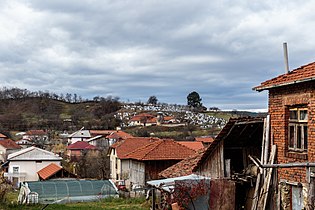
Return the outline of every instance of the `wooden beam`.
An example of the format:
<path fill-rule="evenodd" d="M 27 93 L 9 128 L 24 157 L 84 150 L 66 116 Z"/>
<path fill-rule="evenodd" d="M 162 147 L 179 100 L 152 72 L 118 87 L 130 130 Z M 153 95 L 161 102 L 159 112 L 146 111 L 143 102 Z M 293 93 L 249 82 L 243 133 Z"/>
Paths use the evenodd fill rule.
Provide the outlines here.
<path fill-rule="evenodd" d="M 264 210 L 266 209 L 266 205 L 269 192 L 271 178 L 273 170 L 273 168 L 269 168 L 266 175 L 263 187 L 261 190 L 259 199 L 258 204 L 257 210 Z M 272 164 L 274 163 L 276 152 L 276 145 L 273 145 L 271 151 L 270 157 L 269 159 L 269 163 Z"/>
<path fill-rule="evenodd" d="M 270 115 L 267 115 L 266 120 L 266 124 L 264 128 L 265 132 L 264 131 L 265 138 L 265 142 L 264 155 L 264 159 L 263 163 L 266 164 L 267 164 L 268 159 L 269 155 L 269 139 L 270 125 L 269 127 L 270 123 Z"/>

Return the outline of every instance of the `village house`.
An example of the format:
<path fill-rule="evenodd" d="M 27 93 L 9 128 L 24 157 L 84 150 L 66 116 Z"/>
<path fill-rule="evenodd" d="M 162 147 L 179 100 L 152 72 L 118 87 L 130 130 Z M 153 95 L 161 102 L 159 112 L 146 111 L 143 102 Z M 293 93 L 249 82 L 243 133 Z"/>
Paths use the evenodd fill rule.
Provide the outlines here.
<path fill-rule="evenodd" d="M 126 139 L 125 141 L 119 142 L 113 145 L 110 153 L 111 167 L 111 175 L 114 180 L 118 180 L 122 179 L 126 181 L 127 188 L 133 185 L 144 186 L 146 180 L 158 179 L 158 173 L 172 165 L 189 156 L 195 154 L 195 150 L 191 149 L 172 140 L 168 140 L 155 138 L 133 138 L 131 139 Z"/>
<path fill-rule="evenodd" d="M 106 136 L 106 139 L 108 139 L 109 143 L 110 146 L 115 143 L 122 140 L 129 138 L 133 138 L 133 136 L 132 135 L 120 130 L 119 130 L 112 132 L 110 135 Z"/>
<path fill-rule="evenodd" d="M 28 147 L 30 148 L 23 149 L 14 153 L 10 154 L 8 157 L 9 164 L 9 168 L 7 173 L 5 173 L 5 177 L 12 181 L 15 186 L 18 186 L 19 183 L 25 181 L 38 181 L 39 177 L 37 173 L 39 171 L 50 164 L 53 163 L 57 165 L 61 165 L 62 158 L 55 154 L 51 152 L 35 147 Z"/>
<path fill-rule="evenodd" d="M 78 141 L 74 143 L 67 146 L 67 156 L 72 160 L 80 160 L 84 153 L 84 152 L 91 151 L 96 151 L 97 149 L 97 147 L 90 144 L 84 141 Z"/>
<path fill-rule="evenodd" d="M 72 144 L 77 142 L 78 141 L 85 141 L 92 145 L 97 146 L 95 147 L 103 148 L 108 147 L 117 141 L 121 139 L 130 138 L 133 136 L 119 129 L 115 130 L 84 130 L 83 128 L 73 133 L 68 136 L 68 140 L 69 144 Z"/>
<path fill-rule="evenodd" d="M 92 137 L 89 131 L 90 130 L 83 130 L 84 128 L 81 129 L 69 135 L 68 136 L 68 142 L 69 144 L 73 144 L 79 141 L 84 141 L 91 138 Z"/>
<path fill-rule="evenodd" d="M 147 113 L 141 113 L 132 117 L 129 121 L 129 126 L 148 126 L 157 125 L 157 120 L 155 116 Z"/>
<path fill-rule="evenodd" d="M 134 115 L 129 121 L 128 125 L 131 126 L 156 126 L 154 125 L 162 126 L 166 126 L 170 127 L 186 125 L 184 123 L 180 123 L 180 121 L 174 117 L 172 116 L 163 116 L 165 115 L 161 112 L 157 112 L 157 114 L 155 115 L 146 113 L 142 113 Z"/>
<path fill-rule="evenodd" d="M 13 140 L 7 138 L 3 138 L 1 139 L 0 140 L 0 164 L 1 162 L 4 163 L 7 159 L 8 155 L 17 151 L 21 149 L 22 147 L 16 144 Z"/>
<path fill-rule="evenodd" d="M 120 140 L 128 138 L 132 138 L 133 136 L 123 131 L 119 130 L 90 130 L 91 135 L 92 137 L 91 138 L 86 140 L 89 144 L 93 145 L 99 148 L 107 148 L 116 142 Z"/>
<path fill-rule="evenodd" d="M 121 141 L 119 141 L 113 144 L 110 148 L 108 154 L 110 157 L 110 168 L 111 172 L 110 175 L 111 179 L 115 181 L 124 179 L 126 176 L 126 174 L 123 174 L 122 165 L 122 159 L 129 153 L 140 147 L 159 140 L 158 138 L 144 137 L 136 137 L 132 138 L 128 138 Z"/>
<path fill-rule="evenodd" d="M 276 169 L 277 179 L 277 183 L 275 183 L 275 187 L 280 194 L 275 205 L 284 209 L 313 209 L 314 205 L 314 166 L 310 167 L 305 167 L 310 163 L 315 162 L 315 98 L 315 63 L 310 63 L 274 78 L 261 83 L 262 84 L 252 89 L 259 91 L 269 90 L 269 104 L 268 111 L 270 116 L 271 134 L 271 138 L 277 149 L 276 156 L 276 162 L 281 168 Z M 293 168 L 292 163 L 296 164 Z"/>
<path fill-rule="evenodd" d="M 27 140 L 33 142 L 38 141 L 42 141 L 46 142 L 48 139 L 48 133 L 46 131 L 42 130 L 30 130 L 26 132 L 22 137 L 23 140 Z"/>

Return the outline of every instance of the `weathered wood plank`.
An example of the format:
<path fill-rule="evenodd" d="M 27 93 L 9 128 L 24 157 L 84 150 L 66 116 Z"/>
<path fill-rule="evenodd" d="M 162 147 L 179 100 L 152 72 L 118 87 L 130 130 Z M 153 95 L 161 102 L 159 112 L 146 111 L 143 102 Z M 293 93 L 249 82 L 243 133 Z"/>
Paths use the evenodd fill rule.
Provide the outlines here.
<path fill-rule="evenodd" d="M 258 205 L 257 209 L 260 210 L 265 210 L 266 206 L 266 204 L 268 196 L 269 193 L 268 193 L 270 186 L 271 177 L 272 177 L 273 168 L 269 168 L 268 170 L 267 168 L 267 172 L 263 187 L 261 190 L 259 198 Z M 269 161 L 269 164 L 273 164 L 275 159 L 276 151 L 276 145 L 273 145 L 272 148 Z"/>

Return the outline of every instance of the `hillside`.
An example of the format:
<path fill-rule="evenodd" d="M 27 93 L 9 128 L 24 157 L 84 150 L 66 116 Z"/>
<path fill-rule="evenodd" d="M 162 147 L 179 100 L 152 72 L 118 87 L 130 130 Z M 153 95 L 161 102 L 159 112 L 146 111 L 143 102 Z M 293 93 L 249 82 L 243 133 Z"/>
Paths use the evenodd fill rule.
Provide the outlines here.
<path fill-rule="evenodd" d="M 77 103 L 73 103 L 42 97 L 26 97 L 28 98 L 12 99 L 4 99 L 0 100 L 0 130 L 18 130 L 41 129 L 66 130 L 75 130 L 83 126 L 95 129 L 104 129 L 115 128 L 121 122 L 117 122 L 113 115 L 115 111 L 119 110 L 121 104 L 117 101 L 112 100 L 94 101 L 89 101 Z"/>
<path fill-rule="evenodd" d="M 156 105 L 138 104 L 124 104 L 119 102 L 118 99 L 108 98 L 101 98 L 93 101 L 69 102 L 62 100 L 54 99 L 47 97 L 22 97 L 11 99 L 0 99 L 0 131 L 14 131 L 12 130 L 23 131 L 33 129 L 60 130 L 74 131 L 84 127 L 87 129 L 114 129 L 118 126 L 124 127 L 135 135 L 143 136 L 153 134 L 162 137 L 177 137 L 179 138 L 193 135 L 197 136 L 210 134 L 214 135 L 223 127 L 230 117 L 249 116 L 263 115 L 263 113 L 239 112 L 237 111 L 225 112 L 217 110 L 215 111 L 205 111 L 198 113 L 191 111 L 189 107 L 182 105 L 178 105 L 160 104 Z M 166 116 L 172 116 L 184 123 L 192 125 L 190 127 L 168 128 L 159 129 L 155 128 L 145 128 L 141 129 L 127 128 L 129 119 L 136 114 L 143 112 L 148 112 L 154 114 L 161 111 Z"/>

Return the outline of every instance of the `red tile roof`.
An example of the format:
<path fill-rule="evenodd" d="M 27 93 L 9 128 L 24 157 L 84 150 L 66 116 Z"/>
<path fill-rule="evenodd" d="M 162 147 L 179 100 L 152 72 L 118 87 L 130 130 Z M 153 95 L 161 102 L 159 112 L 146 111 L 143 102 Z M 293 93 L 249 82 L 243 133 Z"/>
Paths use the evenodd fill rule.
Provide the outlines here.
<path fill-rule="evenodd" d="M 5 134 L 0 133 L 0 138 L 7 138 L 7 136 L 3 135 Z"/>
<path fill-rule="evenodd" d="M 57 173 L 58 171 L 62 170 L 62 167 L 57 165 L 53 163 L 50 164 L 37 172 L 39 176 L 42 180 L 45 180 Z"/>
<path fill-rule="evenodd" d="M 172 178 L 176 177 L 189 175 L 192 174 L 196 167 L 198 163 L 205 151 L 205 149 L 201 149 L 203 150 L 200 150 L 195 154 L 186 158 L 183 160 L 174 165 L 173 165 L 159 173 L 159 177 L 168 178 Z"/>
<path fill-rule="evenodd" d="M 255 90 L 260 91 L 273 88 L 276 87 L 288 85 L 303 82 L 314 80 L 315 80 L 315 62 L 313 62 L 293 70 L 286 74 L 283 74 L 279 76 L 261 83 L 262 84 L 258 86 L 253 88 Z"/>
<path fill-rule="evenodd" d="M 127 133 L 123 131 L 115 131 L 111 133 L 111 134 L 106 137 L 106 138 L 113 139 L 120 139 L 118 138 L 122 139 L 133 138 L 133 137 L 132 135 Z"/>
<path fill-rule="evenodd" d="M 147 121 L 154 118 L 155 120 L 155 117 L 153 115 L 145 113 L 141 113 L 141 114 L 136 115 L 131 118 L 130 121 L 140 121 L 146 118 L 147 120 Z"/>
<path fill-rule="evenodd" d="M 93 136 L 101 135 L 105 136 L 109 135 L 117 130 L 89 130 L 90 134 Z"/>
<path fill-rule="evenodd" d="M 195 137 L 195 140 L 199 142 L 207 143 L 211 143 L 215 140 L 211 137 Z"/>
<path fill-rule="evenodd" d="M 187 147 L 178 143 L 173 140 L 167 139 L 161 139 L 161 140 L 153 142 L 135 150 L 127 154 L 124 158 L 125 159 L 147 160 L 181 160 L 191 155 L 195 154 L 194 150 Z"/>
<path fill-rule="evenodd" d="M 98 148 L 84 141 L 78 141 L 74 143 L 69 145 L 68 147 L 67 145 L 67 149 L 72 150 L 77 150 L 92 149 L 96 149 Z"/>
<path fill-rule="evenodd" d="M 191 141 L 176 141 L 179 143 L 187 147 L 196 151 L 197 151 L 204 148 L 203 144 L 201 143 L 203 142 Z"/>
<path fill-rule="evenodd" d="M 130 138 L 114 143 L 111 147 L 116 149 L 117 157 L 121 159 L 125 158 L 126 155 L 131 152 L 138 148 L 142 147 L 146 145 L 159 140 L 158 138 L 146 137 L 133 137 L 135 138 Z"/>
<path fill-rule="evenodd" d="M 13 140 L 9 139 L 3 139 L 5 140 L 0 140 L 0 145 L 1 145 L 7 149 L 18 149 L 22 148 L 22 147 L 16 144 Z"/>
<path fill-rule="evenodd" d="M 165 116 L 162 118 L 166 121 L 172 120 L 175 119 L 173 116 Z"/>

